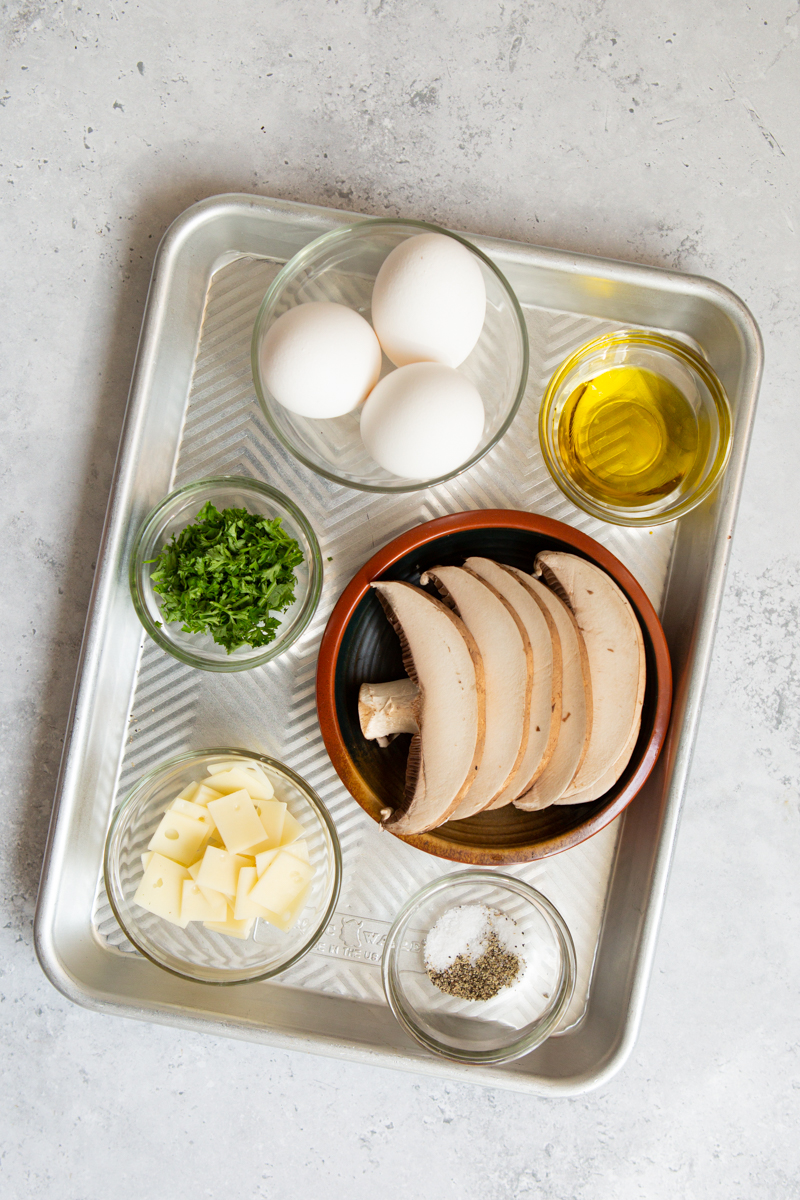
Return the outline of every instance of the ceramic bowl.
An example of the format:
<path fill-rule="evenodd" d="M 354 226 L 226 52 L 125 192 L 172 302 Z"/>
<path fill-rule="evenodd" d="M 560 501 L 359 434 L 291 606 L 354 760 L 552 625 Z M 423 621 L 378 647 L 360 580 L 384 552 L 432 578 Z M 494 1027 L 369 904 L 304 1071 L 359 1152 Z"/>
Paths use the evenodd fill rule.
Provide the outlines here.
<path fill-rule="evenodd" d="M 502 866 L 547 857 L 582 842 L 612 821 L 636 797 L 654 766 L 665 739 L 671 704 L 671 671 L 669 653 L 661 624 L 641 585 L 614 555 L 588 536 L 563 523 L 529 513 L 506 510 L 482 510 L 438 518 L 406 532 L 376 553 L 352 579 L 334 608 L 321 643 L 317 676 L 318 715 L 325 744 L 338 774 L 355 799 L 376 822 L 383 808 L 397 806 L 402 797 L 410 735 L 399 735 L 386 749 L 362 737 L 356 700 L 363 681 L 387 681 L 404 675 L 399 641 L 369 583 L 377 579 L 404 580 L 418 585 L 421 573 L 437 565 L 460 565 L 471 555 L 485 556 L 530 572 L 537 553 L 549 548 L 581 555 L 607 571 L 629 599 L 639 619 L 644 639 L 647 681 L 639 736 L 629 763 L 618 782 L 602 798 L 589 803 L 549 807 L 537 812 L 524 812 L 511 805 L 462 820 L 449 822 L 430 832 L 404 837 L 405 841 L 439 857 L 466 864 Z"/>

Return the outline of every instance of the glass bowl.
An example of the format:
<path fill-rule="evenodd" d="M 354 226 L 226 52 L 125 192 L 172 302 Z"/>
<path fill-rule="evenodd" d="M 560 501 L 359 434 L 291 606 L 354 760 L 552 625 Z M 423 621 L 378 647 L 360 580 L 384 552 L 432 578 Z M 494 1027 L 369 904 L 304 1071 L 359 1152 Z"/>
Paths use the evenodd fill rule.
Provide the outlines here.
<path fill-rule="evenodd" d="M 575 505 L 601 520 L 620 525 L 648 527 L 676 519 L 702 502 L 719 482 L 730 455 L 732 435 L 730 405 L 719 379 L 702 355 L 676 338 L 641 331 L 625 329 L 600 337 L 584 345 L 562 363 L 550 381 L 541 404 L 539 420 L 539 438 L 546 465 L 557 485 Z M 601 471 L 617 467 L 615 474 L 594 475 L 587 469 L 567 466 L 569 435 L 575 434 L 570 419 L 570 400 L 581 385 L 619 368 L 638 368 L 661 378 L 657 382 L 663 391 L 664 379 L 689 402 L 681 416 L 696 448 L 687 454 L 676 474 L 665 466 L 656 487 L 652 477 L 638 485 L 630 464 L 615 457 L 634 429 L 638 435 L 640 481 L 648 478 L 646 473 L 671 441 L 663 415 L 676 409 L 662 406 L 659 413 L 645 407 L 623 386 L 613 396 L 613 430 L 607 426 Z M 609 405 L 606 401 L 603 419 L 609 421 Z"/>
<path fill-rule="evenodd" d="M 559 912 L 543 895 L 519 879 L 487 871 L 471 870 L 439 878 L 421 889 L 403 908 L 388 934 L 382 957 L 383 985 L 389 1005 L 401 1026 L 424 1047 L 451 1060 L 476 1063 L 499 1063 L 514 1060 L 532 1051 L 553 1033 L 567 1008 L 574 990 L 576 974 L 575 950 L 570 932 Z M 445 994 L 431 982 L 424 967 L 424 938 L 439 918 L 454 905 L 483 904 L 514 919 L 525 943 L 525 965 L 518 980 L 489 1001 L 464 1000 Z"/>
<path fill-rule="evenodd" d="M 269 978 L 287 969 L 305 955 L 321 936 L 334 910 L 340 892 L 342 865 L 338 836 L 326 807 L 305 781 L 280 762 L 257 753 L 223 748 L 186 753 L 168 760 L 144 776 L 116 811 L 106 842 L 104 872 L 107 895 L 116 918 L 131 943 L 149 960 L 176 975 L 211 984 L 231 984 Z M 269 778 L 276 796 L 304 827 L 310 858 L 315 870 L 307 905 L 293 928 L 285 934 L 260 918 L 256 922 L 254 933 L 245 941 L 207 930 L 200 921 L 192 921 L 184 930 L 132 902 L 144 870 L 141 858 L 169 803 L 190 783 L 207 778 L 206 765 L 222 759 L 257 763 Z"/>
<path fill-rule="evenodd" d="M 521 307 L 508 282 L 492 261 L 463 238 L 425 222 L 375 219 L 336 229 L 311 242 L 284 266 L 265 295 L 254 328 L 251 352 L 253 377 L 258 398 L 270 427 L 286 448 L 310 469 L 339 484 L 370 492 L 401 493 L 423 489 L 454 477 L 478 462 L 506 433 L 520 405 L 527 381 L 529 354 L 527 331 Z M 361 440 L 359 409 L 339 418 L 316 420 L 295 415 L 274 400 L 260 375 L 260 345 L 274 321 L 292 306 L 312 301 L 327 301 L 344 304 L 370 320 L 373 283 L 384 260 L 395 247 L 408 238 L 430 232 L 441 233 L 463 244 L 475 258 L 483 275 L 487 297 L 486 320 L 476 346 L 458 370 L 476 386 L 483 400 L 486 418 L 481 442 L 470 458 L 454 470 L 433 479 L 402 479 L 381 467 L 371 458 Z M 384 355 L 382 375 L 393 368 Z"/>
<path fill-rule="evenodd" d="M 147 632 L 159 646 L 188 665 L 215 672 L 241 671 L 264 664 L 287 650 L 307 627 L 317 607 L 322 585 L 322 560 L 317 538 L 308 521 L 296 505 L 284 495 L 264 483 L 242 476 L 220 476 L 194 482 L 172 492 L 146 518 L 136 538 L 131 557 L 130 586 L 134 607 Z M 273 614 L 281 623 L 270 645 L 255 648 L 245 644 L 229 653 L 208 634 L 184 633 L 179 622 L 164 623 L 161 618 L 161 601 L 151 582 L 153 562 L 170 538 L 195 520 L 199 511 L 209 500 L 220 510 L 229 507 L 245 508 L 252 513 L 281 519 L 283 528 L 300 546 L 305 561 L 294 569 L 296 578 L 295 601 L 285 612 Z"/>

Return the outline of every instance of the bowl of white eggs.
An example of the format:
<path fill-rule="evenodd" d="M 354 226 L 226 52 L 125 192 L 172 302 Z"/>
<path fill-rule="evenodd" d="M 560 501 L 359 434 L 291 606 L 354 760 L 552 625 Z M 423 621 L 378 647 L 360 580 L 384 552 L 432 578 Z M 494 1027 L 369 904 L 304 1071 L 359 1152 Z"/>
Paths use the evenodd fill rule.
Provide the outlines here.
<path fill-rule="evenodd" d="M 327 479 L 352 488 L 381 493 L 411 492 L 441 483 L 472 467 L 502 439 L 518 411 L 527 381 L 529 350 L 524 316 L 512 288 L 492 260 L 462 237 L 425 222 L 376 219 L 338 228 L 308 244 L 282 268 L 264 298 L 253 330 L 252 371 L 259 402 L 272 431 L 297 459 Z"/>

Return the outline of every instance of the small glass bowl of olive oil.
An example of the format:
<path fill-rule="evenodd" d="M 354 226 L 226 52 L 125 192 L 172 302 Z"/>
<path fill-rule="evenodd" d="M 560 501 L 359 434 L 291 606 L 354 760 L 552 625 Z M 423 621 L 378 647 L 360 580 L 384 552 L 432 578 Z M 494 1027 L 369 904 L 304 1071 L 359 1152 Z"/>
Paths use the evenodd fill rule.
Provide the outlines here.
<path fill-rule="evenodd" d="M 699 504 L 715 488 L 727 463 L 731 446 L 731 413 L 726 393 L 711 367 L 698 352 L 675 338 L 643 331 L 623 330 L 597 338 L 581 347 L 559 367 L 549 384 L 540 408 L 539 437 L 546 464 L 557 485 L 580 508 L 605 521 L 623 525 L 648 526 L 674 520 Z"/>

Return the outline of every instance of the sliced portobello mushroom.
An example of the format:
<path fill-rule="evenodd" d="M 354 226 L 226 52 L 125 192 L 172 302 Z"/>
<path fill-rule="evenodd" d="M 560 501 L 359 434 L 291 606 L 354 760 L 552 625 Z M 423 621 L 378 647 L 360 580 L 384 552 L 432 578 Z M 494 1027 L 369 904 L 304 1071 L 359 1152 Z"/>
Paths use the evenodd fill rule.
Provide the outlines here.
<path fill-rule="evenodd" d="M 641 630 L 632 606 L 618 586 L 605 571 L 581 557 L 558 551 L 547 551 L 537 555 L 534 571 L 569 606 L 581 631 L 588 655 L 592 696 L 591 734 L 585 756 L 574 777 L 560 799 L 564 802 L 598 785 L 622 759 L 640 722 L 645 688 L 645 653 Z"/>
<path fill-rule="evenodd" d="M 629 740 L 619 757 L 609 768 L 603 776 L 590 787 L 575 793 L 571 789 L 555 802 L 556 805 L 568 805 L 591 802 L 603 796 L 619 779 L 629 762 L 637 741 L 642 721 L 638 720 L 633 727 Z"/>
<path fill-rule="evenodd" d="M 410 742 L 403 803 L 385 818 L 385 827 L 400 835 L 425 832 L 441 824 L 452 815 L 471 786 L 482 758 L 485 730 L 485 692 L 483 667 L 476 641 L 459 617 L 437 598 L 406 582 L 374 582 L 372 586 L 400 639 L 405 670 L 419 692 L 409 703 L 417 728 Z M 400 694 L 407 693 L 407 688 L 399 687 Z"/>
<path fill-rule="evenodd" d="M 532 650 L 525 627 L 512 607 L 493 586 L 470 570 L 462 567 L 442 566 L 426 572 L 421 578 L 421 584 L 434 583 L 447 602 L 451 604 L 475 639 L 483 662 L 486 694 L 486 719 L 483 757 L 471 786 L 453 814 L 453 819 L 462 819 L 486 809 L 499 797 L 519 769 L 527 748 L 528 726 L 526 715 L 530 705 L 533 670 Z"/>
<path fill-rule="evenodd" d="M 515 806 L 525 811 L 535 811 L 550 806 L 567 790 L 587 750 L 591 729 L 592 704 L 587 652 L 575 619 L 563 601 L 538 580 L 515 568 L 509 568 L 534 599 L 547 611 L 558 632 L 562 658 L 561 718 L 555 749 L 547 765 L 528 791 L 514 800 Z"/>
<path fill-rule="evenodd" d="M 547 609 L 541 606 L 508 567 L 485 558 L 475 557 L 466 560 L 464 565 L 494 587 L 511 606 L 526 629 L 531 645 L 533 657 L 533 676 L 530 702 L 526 716 L 528 731 L 527 747 L 519 767 L 508 784 L 489 807 L 493 809 L 501 807 L 528 791 L 547 766 L 554 752 L 561 722 L 562 674 L 560 638 L 554 622 Z"/>

